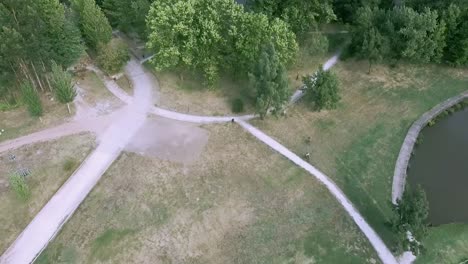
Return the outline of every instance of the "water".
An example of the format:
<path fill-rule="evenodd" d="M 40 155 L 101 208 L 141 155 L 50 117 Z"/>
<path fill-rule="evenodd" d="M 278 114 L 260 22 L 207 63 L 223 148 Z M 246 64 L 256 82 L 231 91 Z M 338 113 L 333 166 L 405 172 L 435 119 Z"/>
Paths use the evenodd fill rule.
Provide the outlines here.
<path fill-rule="evenodd" d="M 468 108 L 463 111 L 457 112 L 437 122 L 434 126 L 424 128 L 422 132 L 423 138 L 422 144 L 416 148 L 415 156 L 410 161 L 410 168 L 408 172 L 408 179 L 411 186 L 421 185 L 426 192 L 429 203 L 429 219 L 432 224 L 437 225 L 449 223 L 460 222 L 468 223 Z"/>

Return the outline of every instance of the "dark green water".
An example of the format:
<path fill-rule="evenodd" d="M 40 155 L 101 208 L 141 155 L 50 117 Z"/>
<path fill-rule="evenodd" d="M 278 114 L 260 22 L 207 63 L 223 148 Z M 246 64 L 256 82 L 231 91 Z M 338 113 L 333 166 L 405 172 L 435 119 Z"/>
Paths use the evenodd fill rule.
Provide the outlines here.
<path fill-rule="evenodd" d="M 458 112 L 437 122 L 434 126 L 424 128 L 422 132 L 423 138 L 422 144 L 416 148 L 415 156 L 410 161 L 410 166 L 407 179 L 411 186 L 421 185 L 426 192 L 430 207 L 429 218 L 430 222 L 435 225 L 458 222 L 468 223 L 468 109 Z"/>

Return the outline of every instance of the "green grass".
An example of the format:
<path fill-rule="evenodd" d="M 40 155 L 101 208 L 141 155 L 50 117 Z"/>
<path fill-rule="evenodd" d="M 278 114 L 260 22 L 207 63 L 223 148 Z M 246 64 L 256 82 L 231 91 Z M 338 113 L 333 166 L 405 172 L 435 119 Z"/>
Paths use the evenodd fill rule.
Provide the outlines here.
<path fill-rule="evenodd" d="M 468 89 L 468 75 L 466 70 L 454 69 L 441 66 L 423 65 L 419 66 L 403 65 L 393 68 L 382 66 L 375 66 L 369 76 L 366 72 L 366 62 L 346 61 L 336 65 L 334 69 L 340 79 L 343 100 L 335 111 L 311 112 L 302 103 L 288 110 L 288 117 L 278 120 L 272 118 L 263 122 L 255 121 L 256 125 L 301 156 L 310 151 L 311 162 L 334 180 L 343 190 L 369 222 L 383 238 L 391 249 L 395 238 L 386 224 L 392 213 L 390 204 L 392 181 L 395 163 L 402 143 L 411 124 L 421 115 L 439 103 Z M 303 139 L 311 136 L 311 144 L 306 144 Z M 436 250 L 431 243 L 427 251 Z"/>
<path fill-rule="evenodd" d="M 115 246 L 119 244 L 120 240 L 121 241 L 127 236 L 132 234 L 134 232 L 130 229 L 119 230 L 113 229 L 108 229 L 94 240 L 92 244 L 91 253 L 91 257 L 97 259 L 101 261 L 109 260 L 113 255 L 117 253 L 116 250 L 120 248 Z"/>
<path fill-rule="evenodd" d="M 468 224 L 450 224 L 437 227 L 431 227 L 427 238 L 423 242 L 426 249 L 424 254 L 417 259 L 416 264 L 428 264 L 451 263 L 457 264 L 462 262 L 468 260 Z"/>

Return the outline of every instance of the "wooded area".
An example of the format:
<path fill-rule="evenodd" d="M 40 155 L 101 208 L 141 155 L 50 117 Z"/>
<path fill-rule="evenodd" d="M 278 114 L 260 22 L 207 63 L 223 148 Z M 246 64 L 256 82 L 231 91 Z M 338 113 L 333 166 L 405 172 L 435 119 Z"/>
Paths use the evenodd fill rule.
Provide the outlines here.
<path fill-rule="evenodd" d="M 119 44 L 111 43 L 112 27 L 127 33 L 135 34 L 147 42 L 147 47 L 156 54 L 151 64 L 159 70 L 181 68 L 202 72 L 207 86 L 211 88 L 218 79 L 221 72 L 244 78 L 253 73 L 265 46 L 272 45 L 282 67 L 286 68 L 294 64 L 299 45 L 306 45 L 311 51 L 322 50 L 327 43 L 322 34 L 311 34 L 311 32 L 320 32 L 325 25 L 331 23 L 349 28 L 350 45 L 345 50 L 346 55 L 369 61 L 369 73 L 374 63 L 386 63 L 395 65 L 401 61 L 412 63 L 442 63 L 454 66 L 466 66 L 468 62 L 468 3 L 462 0 L 447 1 L 411 0 L 406 1 L 360 0 L 250 0 L 241 5 L 232 0 L 161 0 L 157 1 L 141 0 L 76 0 L 62 1 L 54 0 L 26 1 L 4 0 L 0 3 L 0 97 L 5 101 L 15 101 L 21 93 L 20 85 L 26 81 L 38 92 L 51 91 L 51 66 L 55 63 L 63 68 L 70 66 L 87 50 L 107 72 L 118 72 L 129 57 L 124 54 L 126 48 Z"/>

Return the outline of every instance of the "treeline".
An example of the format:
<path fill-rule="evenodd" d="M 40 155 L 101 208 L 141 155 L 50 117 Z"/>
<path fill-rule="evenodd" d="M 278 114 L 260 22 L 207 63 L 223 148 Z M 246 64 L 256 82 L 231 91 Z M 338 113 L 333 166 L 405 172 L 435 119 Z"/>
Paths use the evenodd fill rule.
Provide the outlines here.
<path fill-rule="evenodd" d="M 379 4 L 360 6 L 352 16 L 353 20 L 352 41 L 350 48 L 350 54 L 368 60 L 372 63 L 383 61 L 394 63 L 402 60 L 414 63 L 445 63 L 456 66 L 468 65 L 468 2 L 456 1 L 436 1 L 408 0 L 384 9 Z"/>
<path fill-rule="evenodd" d="M 54 80 L 58 78 L 58 68 L 64 73 L 66 68 L 76 62 L 86 49 L 97 55 L 106 70 L 111 71 L 120 67 L 128 57 L 120 55 L 125 47 L 112 42 L 112 29 L 106 17 L 94 0 L 75 0 L 60 2 L 56 0 L 1 0 L 0 7 L 0 97 L 14 103 L 18 95 L 30 94 L 29 98 L 35 98 L 36 104 L 40 102 L 33 93 L 49 91 L 59 94 L 74 94 L 74 91 L 58 91 L 60 85 L 54 85 Z M 28 98 L 22 98 L 25 103 L 30 102 Z M 59 101 L 70 101 L 63 98 L 58 98 Z M 35 111 L 37 116 L 42 111 Z M 107 67 L 109 60 L 111 65 Z M 119 60 L 115 60 L 116 56 Z"/>

